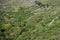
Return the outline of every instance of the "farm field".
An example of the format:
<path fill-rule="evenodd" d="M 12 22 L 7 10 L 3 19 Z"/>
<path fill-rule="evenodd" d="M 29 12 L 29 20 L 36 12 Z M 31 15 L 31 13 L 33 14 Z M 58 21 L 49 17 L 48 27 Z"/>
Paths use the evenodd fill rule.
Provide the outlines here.
<path fill-rule="evenodd" d="M 10 0 L 4 1 L 4 0 L 0 2 L 0 40 L 60 40 L 60 0 Z"/>

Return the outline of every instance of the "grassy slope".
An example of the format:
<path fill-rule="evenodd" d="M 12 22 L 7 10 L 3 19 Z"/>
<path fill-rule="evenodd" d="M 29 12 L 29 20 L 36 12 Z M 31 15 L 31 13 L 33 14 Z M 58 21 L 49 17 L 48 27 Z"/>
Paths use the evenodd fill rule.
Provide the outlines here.
<path fill-rule="evenodd" d="M 60 8 L 59 9 L 60 5 L 59 6 L 57 1 L 57 5 L 56 3 L 53 7 L 53 5 L 47 8 L 40 8 L 36 5 L 32 6 L 28 6 L 26 7 L 25 4 L 20 7 L 17 6 L 14 10 L 13 9 L 11 13 L 11 11 L 6 14 L 7 15 L 9 16 L 9 14 L 11 18 L 5 17 L 6 24 L 4 21 L 4 24 L 2 24 L 5 29 L 6 29 L 6 33 L 10 35 L 6 37 L 8 38 L 8 37 L 12 39 L 10 40 L 60 40 L 60 10 L 59 12 Z M 22 6 L 25 6 L 25 7 L 22 8 Z M 48 2 L 52 2 L 54 1 L 50 1 Z M 22 33 L 21 35 L 21 31 L 23 31 Z M 44 2 L 46 1 L 41 1 Z M 24 32 L 23 30 L 24 28 Z M 20 8 L 20 9 L 19 10 L 19 8 Z M 28 9 L 27 10 L 27 8 L 28 8 Z M 13 13 L 13 14 L 12 15 L 12 13 Z M 7 20 L 7 21 L 6 22 L 6 20 Z M 11 24 L 10 25 L 10 23 L 11 23 Z M 25 26 L 25 24 L 26 24 L 26 25 Z M 12 27 L 12 25 L 13 25 L 13 26 Z"/>

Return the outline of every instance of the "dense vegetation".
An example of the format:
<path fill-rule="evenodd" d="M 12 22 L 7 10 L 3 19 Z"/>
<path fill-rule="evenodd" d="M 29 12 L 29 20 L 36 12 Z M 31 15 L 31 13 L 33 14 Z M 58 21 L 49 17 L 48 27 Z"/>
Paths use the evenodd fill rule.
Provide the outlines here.
<path fill-rule="evenodd" d="M 24 4 L 16 5 L 14 5 L 18 3 L 13 4 L 12 2 L 10 5 L 10 2 L 8 2 L 5 4 L 6 3 L 0 4 L 0 40 L 60 40 L 60 0 L 37 0 L 35 1 L 30 4 L 27 2 L 26 3 L 22 2 Z"/>

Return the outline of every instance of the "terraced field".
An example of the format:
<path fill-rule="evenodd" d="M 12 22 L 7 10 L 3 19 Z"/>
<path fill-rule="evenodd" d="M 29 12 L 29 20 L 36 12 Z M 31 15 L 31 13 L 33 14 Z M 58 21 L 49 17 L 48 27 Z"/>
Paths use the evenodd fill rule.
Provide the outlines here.
<path fill-rule="evenodd" d="M 27 3 L 28 5 L 27 1 L 25 5 L 24 3 L 19 5 L 20 6 L 13 4 L 15 5 L 11 4 L 9 3 L 11 2 L 7 2 L 10 4 L 1 4 L 0 7 L 0 40 L 60 40 L 60 1 L 58 0 L 45 0 L 47 1 L 43 0 L 39 0 L 40 3 L 41 1 L 42 5 L 39 4 L 39 5 L 35 3 L 34 2 L 31 6 L 30 3 L 28 6 Z M 47 7 L 46 4 L 49 4 Z"/>

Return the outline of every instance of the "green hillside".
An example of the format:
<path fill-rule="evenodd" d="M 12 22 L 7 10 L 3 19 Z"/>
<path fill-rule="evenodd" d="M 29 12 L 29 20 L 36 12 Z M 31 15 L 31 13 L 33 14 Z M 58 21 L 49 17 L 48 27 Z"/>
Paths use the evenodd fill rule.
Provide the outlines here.
<path fill-rule="evenodd" d="M 24 1 L 18 0 L 18 4 L 16 0 L 10 0 L 8 1 L 5 3 L 6 2 L 2 3 L 0 2 L 1 3 L 0 6 L 0 40 L 60 40 L 60 0 L 26 0 Z"/>

